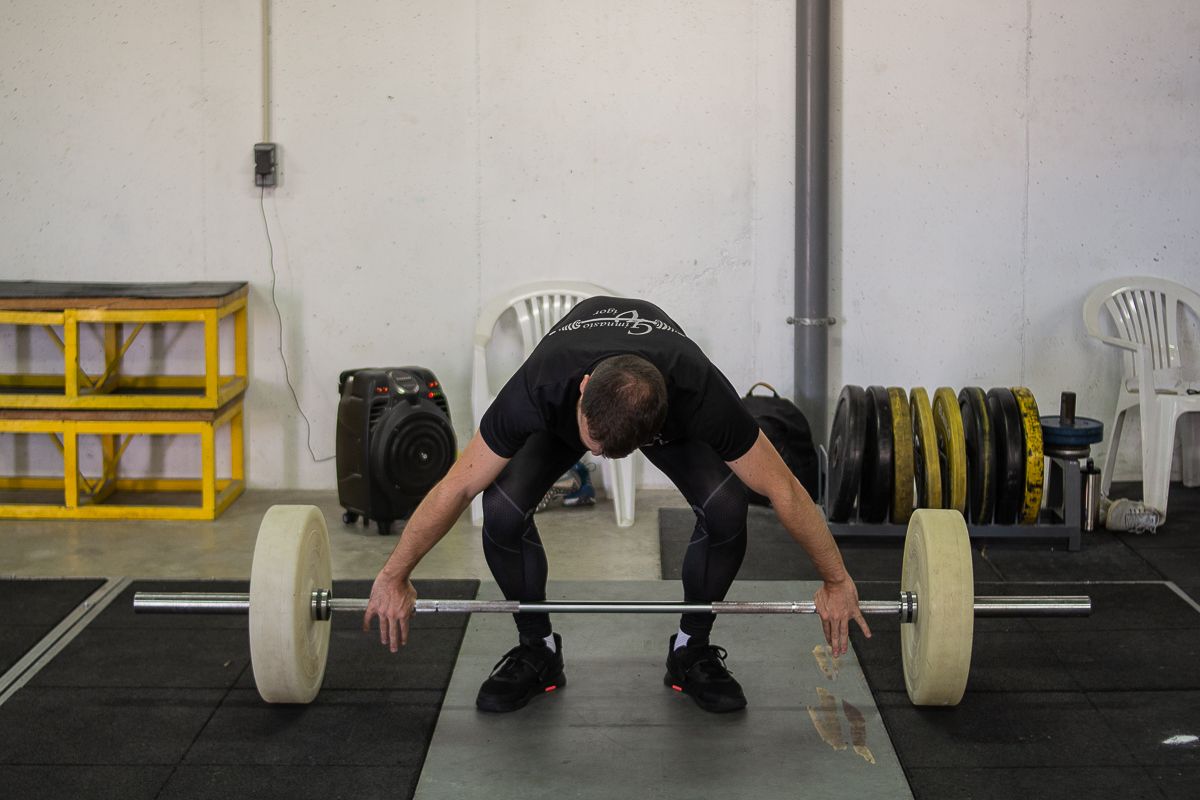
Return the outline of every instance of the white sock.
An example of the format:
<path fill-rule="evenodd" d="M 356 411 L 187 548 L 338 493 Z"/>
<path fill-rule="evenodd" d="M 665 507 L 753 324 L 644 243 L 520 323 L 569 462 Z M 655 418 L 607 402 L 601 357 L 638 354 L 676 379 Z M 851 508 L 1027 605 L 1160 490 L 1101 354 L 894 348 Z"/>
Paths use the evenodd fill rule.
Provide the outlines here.
<path fill-rule="evenodd" d="M 685 633 L 680 629 L 677 634 L 675 642 L 674 649 L 678 649 L 686 646 L 690 638 L 689 634 Z"/>
<path fill-rule="evenodd" d="M 552 634 L 544 638 L 547 647 L 553 652 L 557 652 L 556 643 L 553 634 Z"/>

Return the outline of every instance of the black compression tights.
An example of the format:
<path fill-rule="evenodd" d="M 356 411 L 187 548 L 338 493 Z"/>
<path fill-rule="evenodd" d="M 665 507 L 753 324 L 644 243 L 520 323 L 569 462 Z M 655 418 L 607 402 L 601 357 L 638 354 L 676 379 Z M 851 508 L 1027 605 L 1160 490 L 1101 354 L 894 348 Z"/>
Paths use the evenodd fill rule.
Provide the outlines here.
<path fill-rule="evenodd" d="M 702 603 L 723 600 L 742 563 L 746 547 L 747 494 L 744 485 L 708 445 L 696 442 L 675 442 L 643 449 L 644 455 L 673 481 L 696 513 L 696 526 L 684 559 L 682 573 L 685 601 Z M 534 519 L 534 508 L 557 479 L 585 452 L 572 448 L 550 434 L 534 434 L 483 494 L 484 521 L 483 544 L 485 559 L 507 600 L 544 601 L 547 575 L 547 561 Z M 548 614 L 516 614 L 518 631 L 525 637 L 546 637 L 552 631 Z M 685 633 L 705 641 L 713 625 L 713 614 L 683 614 L 680 626 Z"/>

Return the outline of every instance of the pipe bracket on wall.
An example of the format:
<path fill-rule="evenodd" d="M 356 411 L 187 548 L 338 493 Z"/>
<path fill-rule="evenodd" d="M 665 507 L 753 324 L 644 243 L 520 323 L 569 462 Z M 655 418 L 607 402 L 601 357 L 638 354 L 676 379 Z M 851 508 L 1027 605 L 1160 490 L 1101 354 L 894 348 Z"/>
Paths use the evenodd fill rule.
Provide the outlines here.
<path fill-rule="evenodd" d="M 789 316 L 786 321 L 790 325 L 795 325 L 807 327 L 829 327 L 837 324 L 837 319 L 833 317 L 810 318 L 806 317 L 798 318 Z"/>

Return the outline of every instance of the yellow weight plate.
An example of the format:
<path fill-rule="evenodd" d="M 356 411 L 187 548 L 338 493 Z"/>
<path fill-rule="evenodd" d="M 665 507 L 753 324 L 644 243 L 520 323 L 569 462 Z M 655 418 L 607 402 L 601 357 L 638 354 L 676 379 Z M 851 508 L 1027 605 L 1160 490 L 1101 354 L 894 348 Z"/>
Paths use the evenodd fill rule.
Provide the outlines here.
<path fill-rule="evenodd" d="M 918 387 L 911 390 L 909 399 L 911 416 L 914 448 L 914 474 L 916 490 L 915 504 L 917 508 L 942 508 L 942 491 L 940 467 L 938 456 L 937 437 L 930 400 L 925 389 Z"/>
<path fill-rule="evenodd" d="M 908 523 L 914 507 L 914 456 L 912 422 L 907 394 L 904 389 L 897 387 L 888 387 L 888 393 L 892 412 L 893 434 L 893 493 L 890 514 L 891 522 L 901 524 Z"/>
<path fill-rule="evenodd" d="M 1025 455 L 1025 491 L 1020 520 L 1026 524 L 1035 524 L 1038 520 L 1042 501 L 1044 473 L 1044 457 L 1042 433 L 1038 409 L 1033 393 L 1026 387 L 1011 387 L 1020 409 L 1024 433 Z"/>
<path fill-rule="evenodd" d="M 936 389 L 932 405 L 937 444 L 942 490 L 942 506 L 965 514 L 968 488 L 965 436 L 960 406 L 953 389 L 946 387 Z"/>

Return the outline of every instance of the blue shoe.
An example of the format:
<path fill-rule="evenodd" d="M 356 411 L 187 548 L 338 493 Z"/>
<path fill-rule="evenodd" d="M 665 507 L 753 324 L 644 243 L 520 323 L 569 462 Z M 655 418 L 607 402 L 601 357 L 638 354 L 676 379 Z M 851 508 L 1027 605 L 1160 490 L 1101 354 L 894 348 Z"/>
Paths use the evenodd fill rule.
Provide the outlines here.
<path fill-rule="evenodd" d="M 589 506 L 595 504 L 595 490 L 590 480 L 589 470 L 587 466 L 581 462 L 577 462 L 556 482 L 539 503 L 534 511 L 540 512 L 559 505 L 566 507 Z"/>
<path fill-rule="evenodd" d="M 590 480 L 589 470 L 582 462 L 578 462 L 572 467 L 580 486 L 574 491 L 563 496 L 562 504 L 567 507 L 595 505 L 595 490 Z"/>

